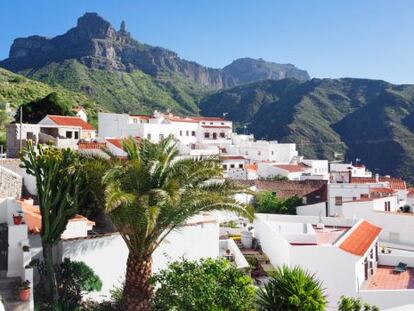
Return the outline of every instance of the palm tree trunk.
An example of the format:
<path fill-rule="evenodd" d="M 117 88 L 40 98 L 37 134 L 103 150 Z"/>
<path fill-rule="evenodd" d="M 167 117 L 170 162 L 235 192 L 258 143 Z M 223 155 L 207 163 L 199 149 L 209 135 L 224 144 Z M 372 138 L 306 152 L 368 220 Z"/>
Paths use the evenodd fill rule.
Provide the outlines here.
<path fill-rule="evenodd" d="M 42 247 L 43 249 L 43 253 L 44 261 L 46 268 L 47 277 L 48 283 L 49 296 L 54 304 L 58 304 L 58 297 L 57 284 L 56 277 L 54 269 L 53 256 L 53 246 L 47 243 L 43 243 Z"/>
<path fill-rule="evenodd" d="M 121 310 L 126 311 L 151 311 L 151 300 L 153 292 L 153 288 L 149 281 L 152 271 L 152 260 L 151 256 L 144 258 L 135 255 L 130 252 L 128 257 L 125 284 L 121 305 Z"/>

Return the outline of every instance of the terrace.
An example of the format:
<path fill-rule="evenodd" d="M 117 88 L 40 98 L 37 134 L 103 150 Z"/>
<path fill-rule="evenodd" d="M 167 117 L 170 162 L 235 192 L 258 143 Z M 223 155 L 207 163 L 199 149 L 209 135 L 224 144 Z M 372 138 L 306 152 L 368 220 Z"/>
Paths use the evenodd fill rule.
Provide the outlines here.
<path fill-rule="evenodd" d="M 394 266 L 384 266 L 380 265 L 376 270 L 372 276 L 362 285 L 362 289 L 367 290 L 387 290 L 410 289 L 414 289 L 414 268 L 409 268 L 404 272 L 398 274 L 393 272 Z"/>

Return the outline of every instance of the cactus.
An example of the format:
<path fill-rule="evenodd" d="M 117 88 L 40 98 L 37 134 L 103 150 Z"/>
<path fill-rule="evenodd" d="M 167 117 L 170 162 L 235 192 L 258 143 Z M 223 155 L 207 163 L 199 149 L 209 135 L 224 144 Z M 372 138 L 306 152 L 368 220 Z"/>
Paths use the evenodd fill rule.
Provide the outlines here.
<path fill-rule="evenodd" d="M 53 263 L 53 246 L 57 244 L 69 220 L 78 212 L 83 197 L 84 179 L 81 167 L 81 162 L 78 155 L 73 151 L 69 149 L 58 149 L 52 146 L 45 146 L 39 145 L 36 149 L 30 141 L 21 153 L 21 167 L 25 169 L 27 173 L 34 176 L 36 180 L 37 194 L 40 211 L 42 218 L 40 235 L 42 243 L 44 260 L 46 265 L 48 284 L 49 297 L 52 297 L 54 303 L 58 303 L 58 296 L 56 278 Z"/>

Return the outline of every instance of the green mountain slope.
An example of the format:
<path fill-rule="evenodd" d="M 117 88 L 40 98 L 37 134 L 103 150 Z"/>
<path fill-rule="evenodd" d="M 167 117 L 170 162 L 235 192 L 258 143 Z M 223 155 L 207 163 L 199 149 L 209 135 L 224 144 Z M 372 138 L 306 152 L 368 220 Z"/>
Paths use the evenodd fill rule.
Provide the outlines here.
<path fill-rule="evenodd" d="M 151 112 L 156 109 L 160 109 L 164 111 L 168 109 L 175 113 L 183 114 L 190 113 L 194 114 L 198 113 L 197 102 L 202 95 L 206 93 L 207 89 L 196 83 L 184 78 L 179 74 L 161 73 L 155 78 L 138 70 L 130 72 L 111 71 L 89 68 L 73 59 L 69 59 L 59 63 L 51 63 L 38 69 L 25 70 L 21 73 L 31 78 L 45 82 L 53 86 L 60 86 L 70 90 L 84 93 L 108 110 L 120 112 L 143 113 Z"/>
<path fill-rule="evenodd" d="M 21 105 L 40 100 L 46 97 L 50 94 L 55 93 L 58 100 L 64 103 L 69 109 L 81 106 L 86 109 L 93 123 L 96 121 L 97 107 L 96 103 L 86 95 L 70 91 L 58 86 L 54 87 L 44 83 L 32 80 L 26 77 L 11 72 L 4 69 L 0 68 L 0 144 L 5 144 L 4 126 L 13 120 L 5 113 L 5 103 L 10 103 L 10 106 L 15 109 Z"/>
<path fill-rule="evenodd" d="M 207 115 L 219 115 L 228 111 L 228 118 L 237 122 L 238 125 L 247 125 L 249 131 L 253 133 L 259 138 L 274 139 L 284 142 L 294 142 L 299 144 L 298 148 L 308 157 L 312 158 L 316 157 L 333 159 L 335 151 L 345 153 L 348 160 L 354 160 L 358 157 L 373 170 L 383 173 L 403 176 L 410 181 L 414 180 L 414 86 L 408 85 L 393 85 L 382 81 L 358 79 L 314 79 L 303 83 L 295 80 L 265 81 L 237 87 L 210 95 L 201 101 L 201 113 Z"/>
<path fill-rule="evenodd" d="M 72 92 L 60 87 L 53 87 L 47 84 L 33 80 L 18 74 L 13 73 L 0 67 L 0 103 L 10 103 L 12 107 L 16 108 L 18 106 L 45 97 L 51 93 L 55 92 L 62 99 L 69 102 L 73 107 L 82 106 L 90 110 L 96 110 L 96 103 L 87 96 L 81 93 Z"/>

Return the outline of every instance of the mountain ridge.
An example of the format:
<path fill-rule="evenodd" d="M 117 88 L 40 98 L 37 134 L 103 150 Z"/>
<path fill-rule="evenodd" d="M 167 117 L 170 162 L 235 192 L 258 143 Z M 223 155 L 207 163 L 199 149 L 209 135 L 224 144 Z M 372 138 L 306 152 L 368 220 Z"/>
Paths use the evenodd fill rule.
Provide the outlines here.
<path fill-rule="evenodd" d="M 37 69 L 51 62 L 59 62 L 69 59 L 75 59 L 89 68 L 113 71 L 131 72 L 135 70 L 140 70 L 146 74 L 155 77 L 161 72 L 166 71 L 181 74 L 191 80 L 211 89 L 218 89 L 232 87 L 238 85 L 238 78 L 232 75 L 231 68 L 237 65 L 237 60 L 223 69 L 209 68 L 192 61 L 187 61 L 181 58 L 174 52 L 164 48 L 151 46 L 135 40 L 127 30 L 124 21 L 120 30 L 116 30 L 111 24 L 96 13 L 85 13 L 78 21 L 76 27 L 70 29 L 64 34 L 49 38 L 35 35 L 25 38 L 18 38 L 13 41 L 8 58 L 0 62 L 0 66 L 15 72 L 19 72 L 31 68 Z M 263 80 L 269 77 L 277 78 L 292 77 L 300 79 L 309 79 L 308 73 L 290 64 L 267 63 L 267 70 L 263 70 L 266 64 L 263 60 L 256 60 L 250 59 L 249 65 L 251 69 L 255 62 L 257 67 L 261 67 L 261 72 L 255 74 L 254 81 Z M 246 74 L 242 82 L 253 82 L 252 77 L 248 78 Z"/>
<path fill-rule="evenodd" d="M 288 79 L 277 81 L 267 80 L 240 86 L 212 94 L 203 99 L 200 105 L 202 115 L 219 115 L 226 112 L 229 119 L 233 120 L 241 133 L 244 126 L 258 138 L 298 143 L 298 149 L 308 158 L 323 158 L 334 160 L 334 153 L 344 153 L 347 160 L 351 161 L 359 157 L 365 164 L 376 172 L 401 176 L 413 183 L 414 161 L 414 85 L 396 85 L 380 80 L 344 78 L 342 79 L 314 79 L 303 82 Z"/>

